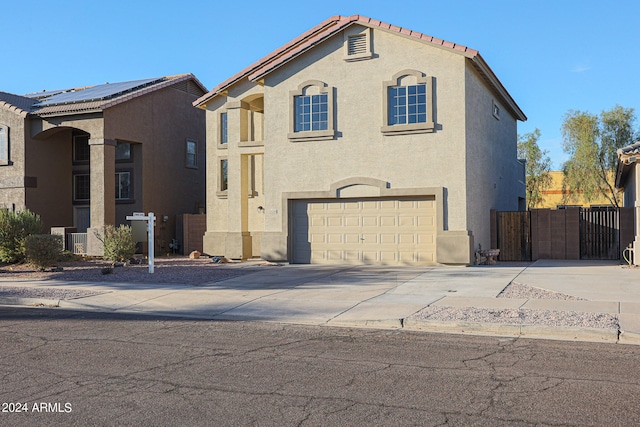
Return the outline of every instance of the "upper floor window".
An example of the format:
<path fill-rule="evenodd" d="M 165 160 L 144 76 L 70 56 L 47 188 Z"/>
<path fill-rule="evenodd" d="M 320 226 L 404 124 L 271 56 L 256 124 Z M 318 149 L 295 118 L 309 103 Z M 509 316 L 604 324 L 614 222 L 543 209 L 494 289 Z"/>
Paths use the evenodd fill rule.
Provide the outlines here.
<path fill-rule="evenodd" d="M 335 136 L 333 114 L 333 88 L 327 87 L 323 82 L 313 80 L 302 83 L 297 90 L 290 92 L 291 100 L 290 98 L 291 113 L 289 139 L 294 140 L 308 140 L 331 139 Z"/>
<path fill-rule="evenodd" d="M 9 165 L 9 147 L 8 130 L 8 126 L 0 124 L 0 165 Z"/>
<path fill-rule="evenodd" d="M 395 133 L 399 134 L 429 132 L 433 131 L 435 127 L 433 119 L 433 109 L 432 78 L 424 76 L 421 72 L 413 70 L 404 70 L 394 75 L 391 81 L 383 82 L 383 92 L 385 111 L 384 124 L 380 130 L 384 133 L 391 134 Z"/>
<path fill-rule="evenodd" d="M 495 119 L 500 120 L 500 107 L 494 100 L 493 102 L 492 109 L 492 113 Z"/>
<path fill-rule="evenodd" d="M 73 162 L 82 163 L 86 163 L 90 161 L 89 135 L 73 135 Z"/>
<path fill-rule="evenodd" d="M 315 95 L 303 95 L 295 96 L 295 132 L 313 131 L 320 130 L 327 130 L 328 126 L 328 96 L 326 93 Z"/>
<path fill-rule="evenodd" d="M 220 114 L 220 144 L 227 144 L 228 142 L 228 117 L 226 112 L 224 112 Z"/>
<path fill-rule="evenodd" d="M 131 160 L 132 156 L 131 155 L 131 145 L 130 143 L 122 142 L 117 142 L 116 148 L 115 151 L 115 160 L 118 161 L 126 161 Z"/>
<path fill-rule="evenodd" d="M 193 168 L 198 168 L 197 159 L 197 143 L 194 141 L 189 141 L 189 139 L 186 143 L 186 167 Z"/>
<path fill-rule="evenodd" d="M 90 174 L 73 174 L 73 200 L 76 201 L 85 202 L 90 200 Z"/>
<path fill-rule="evenodd" d="M 389 111 L 388 125 L 420 123 L 426 122 L 426 84 L 419 84 L 415 85 L 389 87 L 389 102 L 388 113 Z"/>

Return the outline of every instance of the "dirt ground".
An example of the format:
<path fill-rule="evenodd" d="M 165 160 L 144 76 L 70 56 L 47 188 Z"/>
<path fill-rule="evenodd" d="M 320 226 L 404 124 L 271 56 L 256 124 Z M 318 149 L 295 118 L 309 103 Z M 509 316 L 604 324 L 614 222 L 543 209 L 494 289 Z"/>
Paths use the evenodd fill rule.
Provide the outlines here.
<path fill-rule="evenodd" d="M 192 285 L 198 285 L 220 281 L 246 274 L 254 273 L 262 268 L 273 264 L 264 262 L 246 263 L 216 263 L 210 258 L 190 259 L 185 256 L 156 257 L 154 264 L 154 273 L 150 275 L 147 263 L 144 259 L 140 265 L 131 264 L 121 267 L 110 268 L 113 263 L 97 258 L 86 258 L 73 261 L 60 262 L 61 271 L 56 271 L 52 269 L 45 271 L 38 271 L 28 264 L 0 264 L 0 282 L 35 281 L 47 281 L 51 280 L 81 282 L 116 282 L 139 283 L 166 283 Z"/>

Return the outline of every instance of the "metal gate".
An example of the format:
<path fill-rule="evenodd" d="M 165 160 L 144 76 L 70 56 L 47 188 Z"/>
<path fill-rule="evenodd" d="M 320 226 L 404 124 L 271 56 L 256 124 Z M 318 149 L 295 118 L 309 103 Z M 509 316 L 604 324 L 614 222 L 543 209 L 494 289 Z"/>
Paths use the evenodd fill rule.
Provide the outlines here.
<path fill-rule="evenodd" d="M 619 232 L 620 228 L 619 211 L 616 207 L 600 207 L 598 208 L 582 208 L 580 211 L 580 258 L 591 260 L 616 260 L 620 258 L 620 247 Z"/>

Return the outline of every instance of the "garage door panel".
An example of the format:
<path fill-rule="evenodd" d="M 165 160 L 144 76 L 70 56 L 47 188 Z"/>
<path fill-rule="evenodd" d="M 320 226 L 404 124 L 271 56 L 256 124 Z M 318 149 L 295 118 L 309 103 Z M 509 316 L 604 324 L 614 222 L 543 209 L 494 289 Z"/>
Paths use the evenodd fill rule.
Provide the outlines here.
<path fill-rule="evenodd" d="M 295 201 L 292 211 L 297 213 L 292 220 L 292 257 L 293 261 L 307 258 L 313 263 L 363 263 L 386 264 L 433 264 L 435 260 L 435 234 L 436 230 L 435 203 L 434 198 L 394 199 L 351 199 L 347 200 Z M 301 212 L 305 212 L 306 220 L 302 218 Z"/>
<path fill-rule="evenodd" d="M 365 227 L 378 227 L 379 223 L 379 218 L 376 216 L 367 215 L 362 217 L 362 226 Z"/>
<path fill-rule="evenodd" d="M 343 223 L 344 227 L 358 227 L 360 224 L 360 217 L 358 216 L 353 216 L 349 215 L 344 217 L 344 221 Z"/>
<path fill-rule="evenodd" d="M 330 233 L 328 234 L 327 235 L 327 243 L 332 244 L 336 244 L 343 243 L 343 236 L 342 234 L 334 233 Z"/>
<path fill-rule="evenodd" d="M 352 233 L 348 233 L 344 235 L 345 243 L 350 244 L 356 245 L 360 243 L 360 234 Z"/>

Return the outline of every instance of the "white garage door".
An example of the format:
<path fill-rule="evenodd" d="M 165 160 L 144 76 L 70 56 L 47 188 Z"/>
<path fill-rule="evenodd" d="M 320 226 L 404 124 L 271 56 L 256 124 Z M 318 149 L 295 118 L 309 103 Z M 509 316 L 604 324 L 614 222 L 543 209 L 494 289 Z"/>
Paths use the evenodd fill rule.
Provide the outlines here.
<path fill-rule="evenodd" d="M 423 197 L 406 199 L 386 199 L 301 200 L 293 201 L 291 207 L 292 263 L 329 263 L 406 265 L 419 264 L 435 264 L 436 207 L 434 197 Z"/>

